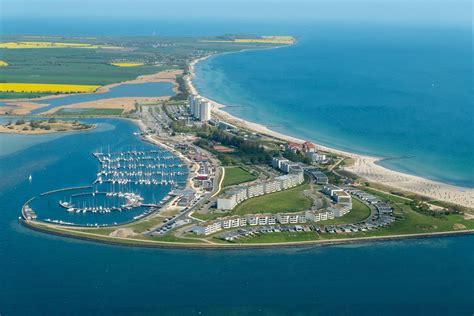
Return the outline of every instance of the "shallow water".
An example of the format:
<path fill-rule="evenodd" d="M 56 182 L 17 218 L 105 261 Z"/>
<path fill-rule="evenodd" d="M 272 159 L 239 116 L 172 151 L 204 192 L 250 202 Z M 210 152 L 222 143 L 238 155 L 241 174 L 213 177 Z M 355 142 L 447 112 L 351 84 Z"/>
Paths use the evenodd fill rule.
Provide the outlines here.
<path fill-rule="evenodd" d="M 101 93 L 83 94 L 79 94 L 48 99 L 42 100 L 36 100 L 32 99 L 31 102 L 43 104 L 47 104 L 49 105 L 32 111 L 32 114 L 37 114 L 45 112 L 53 108 L 77 103 L 94 101 L 104 99 L 127 97 L 157 97 L 174 95 L 173 88 L 173 84 L 165 82 L 159 82 L 157 83 L 125 84 L 123 84 L 110 88 L 107 92 Z M 5 105 L 4 101 L 0 106 Z"/>

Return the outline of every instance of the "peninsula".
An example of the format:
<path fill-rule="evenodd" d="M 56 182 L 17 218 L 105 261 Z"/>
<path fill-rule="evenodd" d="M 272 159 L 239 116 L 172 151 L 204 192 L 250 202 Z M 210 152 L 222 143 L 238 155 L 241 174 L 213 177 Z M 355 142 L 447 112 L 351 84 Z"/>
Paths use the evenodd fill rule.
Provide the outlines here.
<path fill-rule="evenodd" d="M 22 119 L 16 120 L 15 122 L 11 121 L 6 124 L 0 125 L 0 133 L 23 134 L 33 135 L 42 134 L 56 133 L 60 132 L 79 131 L 91 130 L 91 129 L 95 128 L 95 124 L 88 124 L 82 123 L 76 120 L 57 120 L 53 118 L 46 120 L 42 119 L 26 121 Z"/>
<path fill-rule="evenodd" d="M 295 38 L 271 36 L 266 37 L 226 35 L 222 37 L 189 39 L 119 40 L 109 39 L 88 44 L 98 50 L 110 75 L 100 80 L 82 80 L 73 84 L 100 85 L 94 95 L 104 95 L 103 99 L 62 105 L 34 107 L 35 99 L 17 101 L 9 99 L 12 108 L 27 104 L 41 116 L 55 120 L 59 117 L 112 116 L 130 119 L 139 126 L 140 141 L 157 145 L 153 150 L 130 149 L 98 150 L 90 155 L 97 160 L 99 171 L 95 180 L 77 188 L 62 188 L 33 197 L 22 206 L 21 222 L 30 228 L 64 236 L 115 244 L 152 247 L 234 248 L 346 243 L 474 233 L 473 192 L 461 192 L 454 187 L 407 175 L 403 175 L 376 165 L 377 159 L 336 150 L 273 131 L 263 126 L 234 117 L 225 112 L 225 106 L 201 95 L 193 85 L 195 63 L 216 54 L 251 49 L 276 48 L 297 43 Z M 174 95 L 156 96 L 115 96 L 107 99 L 107 92 L 126 84 L 137 88 L 152 82 L 172 84 Z M 38 92 L 4 91 L 4 97 L 36 97 Z M 45 217 L 39 204 L 57 208 L 55 218 Z M 149 189 L 169 188 L 166 195 L 156 201 Z M 128 219 L 118 223 L 112 214 L 131 214 Z M 152 53 L 152 48 L 165 48 L 166 56 Z M 118 67 L 113 64 L 133 62 L 133 67 Z M 24 131 L 19 127 L 10 125 L 1 129 Z M 109 47 L 119 47 L 111 58 Z M 117 72 L 128 72 L 118 81 Z M 50 95 L 39 100 L 65 97 Z M 99 223 L 93 220 L 87 221 L 88 216 L 101 219 Z M 49 45 L 44 54 L 55 50 Z"/>

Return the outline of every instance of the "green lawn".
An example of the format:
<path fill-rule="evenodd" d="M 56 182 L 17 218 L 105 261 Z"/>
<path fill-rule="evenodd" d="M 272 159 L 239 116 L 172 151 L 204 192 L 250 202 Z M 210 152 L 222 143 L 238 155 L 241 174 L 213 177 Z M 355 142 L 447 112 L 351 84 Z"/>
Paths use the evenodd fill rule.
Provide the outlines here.
<path fill-rule="evenodd" d="M 223 217 L 231 215 L 233 215 L 229 212 L 212 212 L 204 214 L 196 212 L 192 214 L 193 217 L 206 221 L 212 220 Z"/>
<path fill-rule="evenodd" d="M 72 117 L 85 116 L 98 116 L 117 115 L 121 115 L 123 111 L 123 109 L 82 109 L 79 111 L 64 111 L 62 108 L 61 110 L 54 112 L 54 114 L 52 115 L 59 116 L 68 116 Z"/>
<path fill-rule="evenodd" d="M 11 99 L 30 98 L 37 98 L 49 95 L 51 94 L 45 93 L 30 93 L 4 92 L 0 92 L 0 99 Z"/>
<path fill-rule="evenodd" d="M 249 172 L 240 167 L 225 167 L 225 174 L 222 186 L 225 187 L 255 180 L 256 176 L 253 175 Z"/>
<path fill-rule="evenodd" d="M 295 212 L 303 211 L 310 208 L 312 204 L 311 200 L 303 195 L 303 191 L 309 189 L 309 184 L 305 183 L 296 187 L 286 190 L 252 198 L 238 205 L 231 214 L 239 215 L 263 213 Z"/>

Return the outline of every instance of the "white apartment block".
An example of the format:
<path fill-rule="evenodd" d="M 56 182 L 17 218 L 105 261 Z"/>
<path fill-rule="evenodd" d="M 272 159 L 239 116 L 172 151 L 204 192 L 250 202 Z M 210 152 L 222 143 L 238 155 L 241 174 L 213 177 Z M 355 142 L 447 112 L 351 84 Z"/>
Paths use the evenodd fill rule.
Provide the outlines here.
<path fill-rule="evenodd" d="M 222 230 L 223 229 L 228 229 L 240 227 L 248 225 L 250 226 L 263 225 L 290 224 L 301 224 L 310 221 L 317 222 L 336 218 L 335 215 L 338 216 L 344 212 L 349 213 L 350 209 L 346 207 L 342 207 L 338 210 L 329 209 L 323 212 L 319 211 L 309 211 L 297 213 L 262 214 L 247 215 L 243 217 L 233 216 L 200 224 L 193 227 L 192 231 L 197 234 L 209 235 Z"/>
<path fill-rule="evenodd" d="M 200 235 L 209 235 L 217 232 L 222 230 L 222 221 L 210 221 L 212 222 L 207 222 L 201 225 L 197 225 L 192 228 L 193 232 Z"/>
<path fill-rule="evenodd" d="M 334 215 L 334 217 L 340 217 L 345 215 L 351 211 L 351 207 L 347 205 L 336 205 L 327 209 L 332 212 Z"/>
<path fill-rule="evenodd" d="M 280 169 L 285 172 L 288 173 L 290 172 L 292 167 L 299 167 L 299 165 L 298 164 L 291 161 L 284 161 L 280 163 L 281 167 Z"/>
<path fill-rule="evenodd" d="M 248 225 L 253 226 L 258 225 L 258 220 L 256 216 L 254 215 L 247 215 L 246 217 L 247 223 Z"/>
<path fill-rule="evenodd" d="M 352 199 L 350 195 L 346 192 L 342 191 L 338 191 L 334 193 L 333 198 L 336 203 L 345 205 L 350 206 L 352 206 Z"/>
<path fill-rule="evenodd" d="M 277 219 L 280 224 L 288 224 L 289 222 L 289 215 L 284 213 L 281 213 L 277 214 Z"/>
<path fill-rule="evenodd" d="M 237 204 L 236 197 L 236 195 L 227 195 L 227 196 L 220 198 L 217 199 L 217 209 L 224 210 L 230 210 L 234 208 Z"/>
<path fill-rule="evenodd" d="M 275 180 L 272 180 L 265 183 L 265 192 L 266 194 L 279 191 L 282 189 L 281 181 L 275 178 Z"/>
<path fill-rule="evenodd" d="M 205 122 L 209 121 L 211 118 L 211 104 L 209 101 L 205 101 L 200 103 L 200 110 L 199 108 L 200 113 L 199 117 L 200 121 Z"/>
<path fill-rule="evenodd" d="M 273 157 L 275 158 L 272 158 L 272 166 L 277 169 L 281 169 L 282 168 L 282 164 L 283 162 L 287 163 L 291 163 L 292 162 L 287 159 L 277 157 Z"/>
<path fill-rule="evenodd" d="M 247 187 L 247 194 L 248 198 L 249 198 L 262 195 L 265 193 L 264 190 L 264 184 L 262 183 L 257 184 L 251 185 Z"/>
<path fill-rule="evenodd" d="M 239 203 L 247 199 L 269 193 L 280 191 L 280 190 L 290 188 L 302 183 L 304 180 L 304 176 L 302 172 L 277 177 L 274 179 L 267 182 L 261 182 L 245 187 L 237 187 L 227 193 L 223 196 L 217 199 L 217 209 L 226 210 L 231 210 Z"/>

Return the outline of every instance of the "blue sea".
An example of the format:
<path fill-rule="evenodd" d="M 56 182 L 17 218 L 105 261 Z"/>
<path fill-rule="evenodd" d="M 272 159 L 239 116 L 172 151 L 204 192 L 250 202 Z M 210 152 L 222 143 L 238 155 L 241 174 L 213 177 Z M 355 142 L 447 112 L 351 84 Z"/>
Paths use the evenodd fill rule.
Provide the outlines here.
<path fill-rule="evenodd" d="M 22 204 L 30 197 L 53 188 L 86 184 L 97 171 L 97 163 L 89 153 L 105 146 L 116 148 L 145 146 L 135 134 L 137 127 L 125 120 L 105 119 L 90 121 L 98 124 L 98 129 L 89 132 L 33 136 L 0 134 L 0 315 L 60 315 L 71 314 L 130 315 L 471 315 L 474 310 L 474 236 L 424 239 L 342 246 L 242 251 L 164 250 L 111 246 L 47 235 L 24 228 L 17 221 Z M 256 32 L 262 34 L 299 34 L 299 43 L 291 48 L 218 56 L 200 65 L 198 84 L 203 93 L 226 103 L 244 105 L 240 108 L 228 108 L 235 114 L 254 120 L 283 131 L 344 149 L 383 156 L 413 156 L 389 166 L 449 182 L 469 185 L 472 181 L 472 134 L 468 132 L 473 109 L 467 101 L 472 94 L 472 79 L 467 77 L 473 64 L 465 64 L 465 32 L 453 29 L 421 30 L 368 28 L 360 25 L 348 26 L 253 23 L 247 21 L 191 24 L 154 21 L 96 21 L 52 20 L 45 24 L 33 19 L 9 23 L 6 18 L 2 27 L 5 34 L 57 34 L 59 29 L 66 35 L 149 35 L 155 27 L 169 35 L 216 35 L 228 32 Z M 424 156 L 429 158 L 422 169 L 415 168 L 416 161 Z M 439 58 L 432 56 L 434 46 Z"/>
<path fill-rule="evenodd" d="M 298 44 L 291 47 L 221 55 L 210 58 L 197 65 L 195 83 L 202 94 L 221 103 L 231 105 L 226 111 L 239 117 L 268 126 L 272 129 L 338 149 L 385 158 L 396 158 L 380 162 L 383 166 L 400 171 L 451 184 L 474 188 L 474 128 L 472 38 L 471 28 L 404 27 L 360 25 L 348 26 L 326 26 L 300 29 Z"/>

